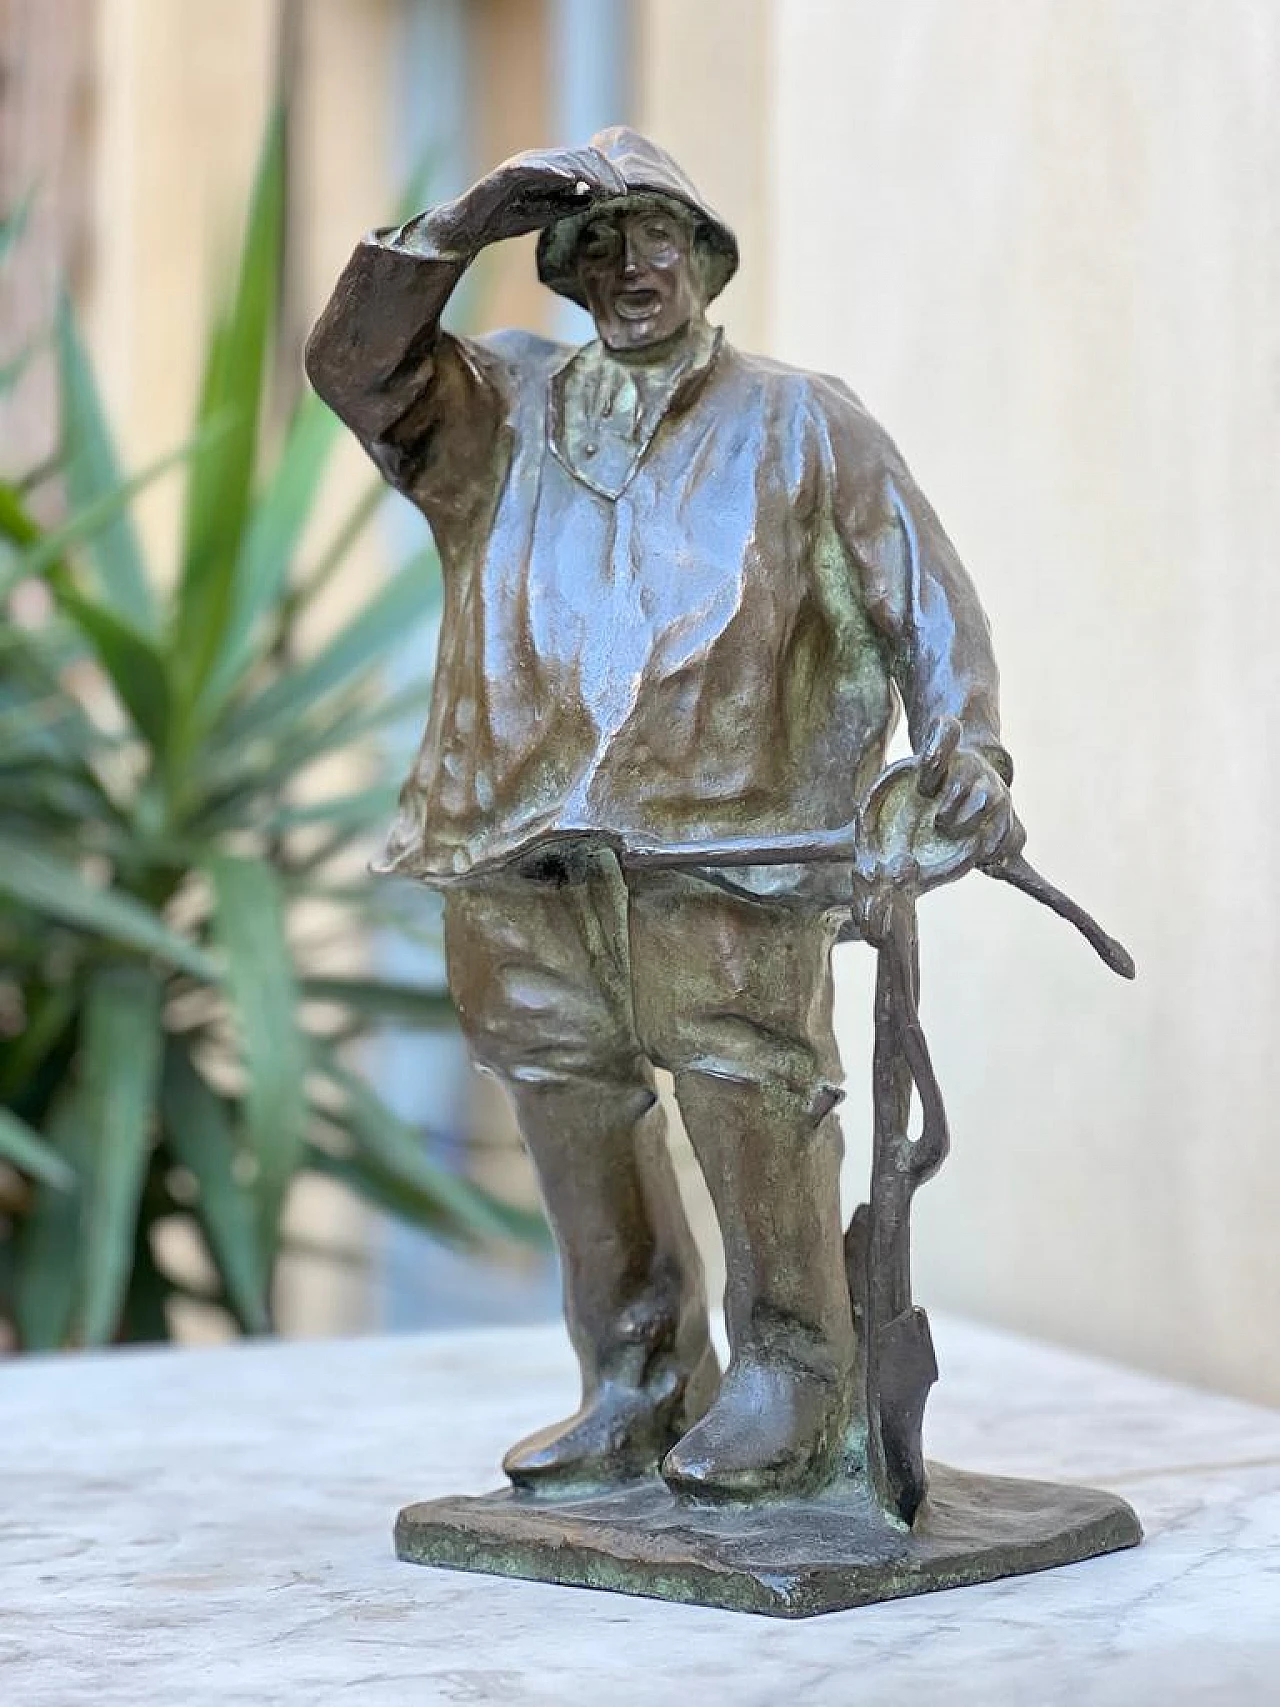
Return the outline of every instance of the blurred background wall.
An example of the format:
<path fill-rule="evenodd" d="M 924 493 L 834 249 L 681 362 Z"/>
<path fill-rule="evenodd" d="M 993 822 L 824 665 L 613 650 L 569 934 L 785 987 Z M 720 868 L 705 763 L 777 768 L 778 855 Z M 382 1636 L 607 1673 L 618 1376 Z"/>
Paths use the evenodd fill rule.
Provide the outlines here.
<path fill-rule="evenodd" d="M 919 0 L 892 10 L 860 2 L 775 8 L 772 343 L 782 357 L 846 373 L 897 434 L 980 583 L 1003 659 L 1005 717 L 1033 854 L 1131 943 L 1141 975 L 1132 989 L 1106 977 L 1060 924 L 979 881 L 927 906 L 925 989 L 956 1132 L 956 1159 L 921 1206 L 919 1287 L 967 1310 L 1185 1376 L 1280 1400 L 1280 1255 L 1274 1229 L 1280 1201 L 1272 1031 L 1280 1010 L 1280 912 L 1277 907 L 1277 539 L 1280 535 L 1280 13 L 1268 3 L 1128 0 Z"/>
<path fill-rule="evenodd" d="M 281 53 L 291 108 L 294 264 L 289 307 L 299 340 L 360 231 L 387 218 L 413 157 L 429 143 L 442 194 L 519 146 L 581 138 L 600 123 L 628 118 L 671 148 L 740 232 L 745 266 L 722 304 L 731 337 L 846 378 L 894 433 L 980 584 L 1003 662 L 1006 724 L 1032 856 L 1131 945 L 1141 970 L 1134 987 L 1109 979 L 1067 929 L 1005 889 L 976 880 L 924 907 L 925 1013 L 951 1111 L 956 1154 L 918 1203 L 920 1299 L 1258 1398 L 1280 1401 L 1280 1149 L 1274 1129 L 1274 1023 L 1280 1011 L 1276 740 L 1280 409 L 1280 12 L 1264 0 L 750 0 L 228 0 L 214 10 L 156 0 L 2 0 L 0 19 L 9 77 L 0 166 L 8 193 L 41 168 L 57 190 L 27 268 L 32 301 L 56 265 L 72 267 L 125 443 L 143 461 L 180 438 L 196 378 L 191 326 L 245 185 Z M 395 1245 L 336 1200 L 313 1210 L 374 1255 L 360 1287 L 337 1271 L 300 1277 L 295 1322 L 311 1329 L 467 1313 L 484 1288 L 468 1276 L 424 1278 L 425 1254 Z M 849 1078 L 850 1186 L 866 1164 L 869 955 L 848 949 L 839 963 L 840 1022 Z M 583 335 L 534 283 L 527 243 L 491 261 L 476 314 Z M 418 1060 L 406 1044 L 394 1070 L 419 1095 L 465 1101 L 457 1052 Z M 553 1308 L 546 1278 L 522 1274 L 485 1298 L 489 1312 Z M 173 524 L 160 489 L 146 520 L 160 539 Z M 39 390 L 24 398 L 23 431 L 40 431 Z"/>

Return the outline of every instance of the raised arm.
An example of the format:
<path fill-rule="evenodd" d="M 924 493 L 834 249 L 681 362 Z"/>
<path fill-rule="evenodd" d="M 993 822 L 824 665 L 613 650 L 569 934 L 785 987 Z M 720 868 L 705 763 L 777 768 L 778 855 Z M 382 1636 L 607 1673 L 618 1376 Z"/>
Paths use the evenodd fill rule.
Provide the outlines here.
<path fill-rule="evenodd" d="M 544 226 L 626 188 L 605 158 L 589 150 L 521 154 L 497 167 L 457 199 L 429 210 L 400 227 L 373 232 L 357 246 L 307 344 L 306 369 L 313 387 L 376 456 L 392 480 L 400 477 L 395 465 L 396 429 L 411 409 L 418 410 L 438 377 L 441 313 L 466 268 L 485 246 Z M 449 412 L 461 416 L 484 409 L 474 374 L 472 396 L 464 373 Z"/>

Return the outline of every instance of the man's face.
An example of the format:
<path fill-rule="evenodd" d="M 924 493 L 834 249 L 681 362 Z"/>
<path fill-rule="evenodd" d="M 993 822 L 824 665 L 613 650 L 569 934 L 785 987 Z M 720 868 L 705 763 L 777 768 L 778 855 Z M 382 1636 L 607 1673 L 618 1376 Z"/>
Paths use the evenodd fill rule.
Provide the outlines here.
<path fill-rule="evenodd" d="M 626 352 L 661 344 L 683 330 L 704 305 L 693 256 L 693 237 L 690 225 L 675 211 L 659 203 L 600 215 L 589 220 L 581 232 L 575 252 L 580 283 L 599 336 L 610 350 Z"/>

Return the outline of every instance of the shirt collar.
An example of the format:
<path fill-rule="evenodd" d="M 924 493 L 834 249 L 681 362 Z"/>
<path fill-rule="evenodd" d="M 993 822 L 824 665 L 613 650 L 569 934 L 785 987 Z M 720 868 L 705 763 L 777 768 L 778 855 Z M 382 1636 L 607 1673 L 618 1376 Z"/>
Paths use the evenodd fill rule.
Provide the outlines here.
<path fill-rule="evenodd" d="M 581 482 L 611 499 L 620 495 L 647 451 L 663 420 L 688 408 L 706 382 L 723 346 L 723 329 L 699 320 L 660 378 L 652 368 L 638 371 L 649 376 L 649 383 L 640 377 L 641 390 L 651 398 L 665 390 L 666 394 L 654 410 L 645 409 L 646 426 L 624 478 L 614 486 L 602 485 L 592 470 L 577 463 L 571 454 L 566 415 L 566 392 L 575 369 L 586 369 L 607 364 L 637 372 L 636 366 L 616 361 L 598 339 L 572 352 L 550 377 L 547 428 L 549 446 L 559 461 Z"/>

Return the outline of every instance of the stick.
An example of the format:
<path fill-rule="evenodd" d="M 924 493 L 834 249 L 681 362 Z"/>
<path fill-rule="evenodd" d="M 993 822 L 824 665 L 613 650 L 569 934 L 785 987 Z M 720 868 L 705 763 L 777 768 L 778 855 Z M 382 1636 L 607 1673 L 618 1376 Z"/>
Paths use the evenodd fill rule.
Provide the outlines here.
<path fill-rule="evenodd" d="M 859 848 L 859 826 L 855 823 L 830 830 L 759 838 L 725 838 L 692 843 L 636 845 L 623 850 L 622 861 L 627 869 L 638 871 L 674 869 L 700 866 L 731 867 L 819 862 L 854 862 Z M 1072 924 L 1113 972 L 1130 980 L 1137 974 L 1133 957 L 1083 907 L 1050 882 L 1020 853 L 975 867 L 989 877 L 1006 882 Z"/>

